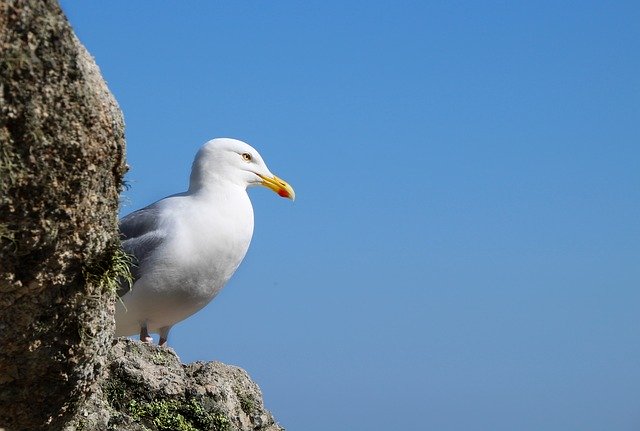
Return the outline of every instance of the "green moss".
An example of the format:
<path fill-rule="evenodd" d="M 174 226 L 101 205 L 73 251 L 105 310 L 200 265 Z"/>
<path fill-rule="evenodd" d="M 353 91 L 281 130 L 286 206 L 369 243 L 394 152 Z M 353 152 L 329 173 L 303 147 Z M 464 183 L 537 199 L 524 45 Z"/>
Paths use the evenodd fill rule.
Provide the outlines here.
<path fill-rule="evenodd" d="M 233 390 L 239 401 L 242 411 L 248 415 L 255 410 L 256 406 L 256 401 L 253 395 L 249 393 L 244 392 L 244 391 L 237 387 L 233 387 Z"/>
<path fill-rule="evenodd" d="M 3 190 L 8 188 L 15 183 L 17 174 L 19 167 L 11 156 L 6 148 L 2 148 L 0 151 L 0 172 L 2 179 L 0 182 Z"/>
<path fill-rule="evenodd" d="M 167 355 L 160 352 L 155 352 L 150 358 L 153 363 L 157 365 L 167 365 L 171 362 Z"/>
<path fill-rule="evenodd" d="M 114 409 L 118 410 L 122 410 L 125 403 L 126 395 L 126 387 L 124 383 L 117 379 L 110 378 L 104 383 L 103 388 L 104 393 L 107 401 Z"/>
<path fill-rule="evenodd" d="M 249 394 L 238 394 L 238 396 L 240 403 L 241 408 L 248 416 L 255 408 L 255 400 L 253 396 Z"/>
<path fill-rule="evenodd" d="M 134 343 L 130 343 L 128 347 L 128 351 L 133 353 L 138 356 L 140 356 L 144 353 L 143 352 L 141 348 L 138 344 Z"/>
<path fill-rule="evenodd" d="M 188 400 L 157 400 L 150 402 L 141 402 L 134 400 L 130 401 L 128 407 L 129 413 L 134 420 L 141 422 L 148 426 L 152 426 L 159 431 L 202 431 L 206 430 L 219 431 L 229 431 L 231 423 L 227 417 L 223 414 L 218 412 L 212 413 L 207 412 L 200 402 L 192 398 Z"/>
<path fill-rule="evenodd" d="M 83 274 L 87 282 L 99 284 L 98 285 L 103 289 L 116 294 L 122 282 L 128 283 L 130 288 L 133 283 L 133 277 L 131 271 L 131 267 L 133 263 L 133 257 L 126 253 L 119 245 L 109 247 L 102 256 L 84 269 Z"/>

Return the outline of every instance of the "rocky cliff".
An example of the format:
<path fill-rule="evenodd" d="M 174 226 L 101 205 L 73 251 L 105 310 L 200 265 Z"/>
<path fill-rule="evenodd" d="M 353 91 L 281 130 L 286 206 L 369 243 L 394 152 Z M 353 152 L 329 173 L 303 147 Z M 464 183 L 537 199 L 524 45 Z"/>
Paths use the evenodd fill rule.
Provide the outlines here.
<path fill-rule="evenodd" d="M 243 369 L 216 362 L 197 362 L 185 365 L 181 363 L 175 352 L 170 348 L 120 338 L 115 341 L 109 353 L 105 375 L 99 386 L 85 406 L 80 409 L 73 420 L 66 426 L 65 431 L 95 430 L 100 431 L 114 430 L 194 431 L 198 430 L 217 431 L 255 430 L 270 431 L 283 430 L 275 422 L 271 414 L 265 408 L 260 390 Z"/>
<path fill-rule="evenodd" d="M 101 372 L 111 342 L 113 327 L 113 280 L 119 268 L 117 221 L 118 198 L 124 172 L 124 126 L 121 113 L 92 58 L 78 41 L 55 0 L 3 0 L 0 5 L 0 425 L 10 430 L 58 429 L 91 391 Z"/>
<path fill-rule="evenodd" d="M 279 430 L 270 414 L 264 410 L 259 390 L 243 370 L 217 363 L 181 364 L 172 350 L 121 340 L 113 344 L 115 291 L 118 278 L 127 275 L 129 262 L 120 248 L 117 229 L 118 198 L 126 168 L 124 160 L 124 125 L 122 115 L 91 56 L 77 39 L 56 0 L 3 0 L 0 4 L 0 431 L 43 430 Z"/>

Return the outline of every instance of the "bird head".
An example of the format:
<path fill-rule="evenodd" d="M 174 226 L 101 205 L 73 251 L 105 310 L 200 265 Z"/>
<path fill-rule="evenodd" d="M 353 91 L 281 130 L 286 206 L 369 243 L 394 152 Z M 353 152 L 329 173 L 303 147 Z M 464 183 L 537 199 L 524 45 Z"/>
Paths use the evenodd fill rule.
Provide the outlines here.
<path fill-rule="evenodd" d="M 295 199 L 295 193 L 293 189 L 288 183 L 271 173 L 259 153 L 252 147 L 246 143 L 239 140 L 228 138 L 216 138 L 204 144 L 197 153 L 192 168 L 190 184 L 190 191 L 206 187 L 217 182 L 231 182 L 244 188 L 259 185 L 269 188 L 281 196 L 293 200 Z"/>

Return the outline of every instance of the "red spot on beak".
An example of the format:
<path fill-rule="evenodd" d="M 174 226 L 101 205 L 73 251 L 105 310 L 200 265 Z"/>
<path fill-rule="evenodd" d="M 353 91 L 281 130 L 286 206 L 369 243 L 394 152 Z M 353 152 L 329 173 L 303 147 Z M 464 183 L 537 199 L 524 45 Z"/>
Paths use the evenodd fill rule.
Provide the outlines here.
<path fill-rule="evenodd" d="M 278 194 L 279 196 L 287 198 L 291 196 L 290 195 L 287 190 L 283 189 L 279 189 L 278 192 Z"/>

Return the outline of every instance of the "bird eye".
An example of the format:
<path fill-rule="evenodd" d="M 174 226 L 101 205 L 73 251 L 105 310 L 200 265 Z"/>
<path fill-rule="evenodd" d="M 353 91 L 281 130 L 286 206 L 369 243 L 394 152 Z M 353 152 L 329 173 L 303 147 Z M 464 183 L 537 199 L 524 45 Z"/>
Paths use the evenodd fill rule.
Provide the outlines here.
<path fill-rule="evenodd" d="M 251 154 L 247 153 L 243 153 L 242 156 L 244 160 L 248 162 L 252 160 L 252 158 Z"/>

